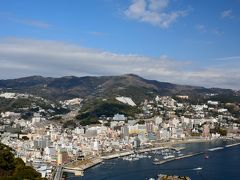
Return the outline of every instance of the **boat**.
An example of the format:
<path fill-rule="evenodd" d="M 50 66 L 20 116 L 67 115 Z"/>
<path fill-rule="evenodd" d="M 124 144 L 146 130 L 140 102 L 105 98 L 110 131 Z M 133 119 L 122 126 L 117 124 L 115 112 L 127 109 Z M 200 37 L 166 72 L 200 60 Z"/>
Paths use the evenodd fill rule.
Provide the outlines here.
<path fill-rule="evenodd" d="M 164 158 L 162 159 L 170 159 L 176 157 L 173 155 L 167 155 L 162 157 Z"/>
<path fill-rule="evenodd" d="M 135 157 L 131 160 L 137 161 L 135 160 L 139 160 L 139 158 Z"/>
<path fill-rule="evenodd" d="M 195 168 L 192 170 L 202 170 L 202 167 L 197 167 L 199 168 Z"/>
<path fill-rule="evenodd" d="M 207 159 L 210 157 L 207 155 L 205 155 L 204 158 Z"/>

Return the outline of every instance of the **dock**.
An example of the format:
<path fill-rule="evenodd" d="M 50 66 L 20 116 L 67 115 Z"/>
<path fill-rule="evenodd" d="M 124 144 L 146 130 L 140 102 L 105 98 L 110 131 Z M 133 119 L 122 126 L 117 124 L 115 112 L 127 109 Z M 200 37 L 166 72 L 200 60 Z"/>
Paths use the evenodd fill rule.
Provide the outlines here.
<path fill-rule="evenodd" d="M 129 155 L 134 154 L 134 151 L 129 151 L 127 152 L 121 152 L 109 155 L 103 156 L 102 155 L 101 159 L 106 160 L 112 159 L 120 157 L 128 156 Z"/>
<path fill-rule="evenodd" d="M 83 176 L 85 170 L 101 163 L 102 163 L 103 159 L 99 158 L 92 158 L 88 159 L 79 161 L 74 161 L 64 165 L 58 166 L 57 165 L 56 172 L 54 178 L 54 180 L 61 180 L 62 178 L 63 172 L 72 173 L 76 175 L 74 176 Z"/>
<path fill-rule="evenodd" d="M 160 165 L 171 161 L 178 160 L 185 158 L 191 157 L 194 156 L 205 154 L 205 152 L 197 152 L 199 153 L 194 153 L 181 156 L 180 156 L 173 158 L 165 160 L 161 160 L 157 162 L 154 162 L 155 165 Z M 233 143 L 235 144 L 231 144 L 224 146 L 226 147 L 219 147 L 208 149 L 207 151 L 211 152 L 213 151 L 222 150 L 222 149 L 231 147 L 240 145 L 240 143 Z"/>
<path fill-rule="evenodd" d="M 227 147 L 231 147 L 235 146 L 240 145 L 240 143 L 233 143 L 235 144 L 230 144 L 225 146 L 227 149 Z"/>
<path fill-rule="evenodd" d="M 155 165 L 159 165 L 169 162 L 176 160 L 178 160 L 186 158 L 195 156 L 204 154 L 204 152 L 200 152 L 198 153 L 194 153 L 181 156 L 169 159 L 165 160 L 161 160 L 157 162 L 154 162 Z"/>

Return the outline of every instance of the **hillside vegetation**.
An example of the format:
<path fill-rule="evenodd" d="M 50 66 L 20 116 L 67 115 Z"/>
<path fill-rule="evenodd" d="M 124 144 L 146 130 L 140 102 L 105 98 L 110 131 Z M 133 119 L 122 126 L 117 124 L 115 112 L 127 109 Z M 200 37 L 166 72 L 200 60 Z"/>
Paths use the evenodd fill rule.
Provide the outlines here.
<path fill-rule="evenodd" d="M 138 108 L 129 106 L 116 101 L 117 100 L 105 100 L 107 101 L 99 100 L 95 100 L 85 103 L 81 110 L 79 111 L 79 115 L 75 118 L 79 120 L 81 125 L 86 125 L 95 123 L 99 123 L 98 122 L 99 117 L 103 115 L 107 117 L 113 117 L 115 113 L 116 115 L 117 113 L 121 114 L 125 114 L 123 115 L 128 116 L 134 117 L 136 113 L 139 113 L 139 109 Z"/>
<path fill-rule="evenodd" d="M 79 97 L 84 99 L 88 98 L 113 98 L 117 96 L 124 96 L 131 97 L 137 104 L 141 102 L 145 99 L 150 99 L 157 95 L 163 96 L 168 95 L 170 96 L 182 94 L 183 95 L 190 95 L 194 100 L 196 96 L 203 96 L 208 93 L 218 94 L 222 97 L 226 96 L 233 96 L 237 93 L 234 91 L 229 89 L 211 88 L 207 88 L 196 86 L 179 85 L 165 82 L 161 82 L 153 80 L 148 80 L 133 74 L 126 74 L 128 75 L 116 76 L 106 76 L 96 77 L 92 76 L 80 77 L 69 76 L 58 78 L 53 78 L 37 76 L 28 77 L 16 79 L 4 80 L 0 80 L 0 88 L 4 91 L 8 91 L 24 93 L 28 93 L 45 98 L 51 100 L 64 100 Z"/>
<path fill-rule="evenodd" d="M 13 152 L 12 154 L 12 149 L 7 146 L 3 145 L 5 144 L 0 143 L 0 180 L 12 180 L 19 179 L 17 180 L 26 179 L 41 179 L 41 177 L 40 173 L 39 173 L 31 167 L 26 165 L 20 158 L 15 158 Z"/>

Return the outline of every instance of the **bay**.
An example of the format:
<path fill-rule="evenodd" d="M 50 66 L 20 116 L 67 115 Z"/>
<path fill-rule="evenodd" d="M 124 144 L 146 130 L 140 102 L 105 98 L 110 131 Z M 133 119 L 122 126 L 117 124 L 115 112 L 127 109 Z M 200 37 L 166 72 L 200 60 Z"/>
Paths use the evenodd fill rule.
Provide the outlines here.
<path fill-rule="evenodd" d="M 193 180 L 240 180 L 240 146 L 224 147 L 228 144 L 235 143 L 230 141 L 216 140 L 216 141 L 197 143 L 182 144 L 177 146 L 179 146 L 187 148 L 181 152 L 184 154 L 198 152 L 205 152 L 210 157 L 206 159 L 204 154 L 200 155 L 173 161 L 160 165 L 155 165 L 151 162 L 155 156 L 153 153 L 149 154 L 153 157 L 151 159 L 147 158 L 140 159 L 136 161 L 127 161 L 120 158 L 115 159 L 106 161 L 104 163 L 91 168 L 85 171 L 83 177 L 75 176 L 73 174 L 69 174 L 67 179 L 72 180 L 94 180 L 92 179 L 101 180 L 136 180 L 143 179 L 156 178 L 158 174 L 180 175 L 185 176 L 189 176 Z M 219 150 L 213 151 L 208 151 L 210 148 L 223 147 L 225 148 Z"/>

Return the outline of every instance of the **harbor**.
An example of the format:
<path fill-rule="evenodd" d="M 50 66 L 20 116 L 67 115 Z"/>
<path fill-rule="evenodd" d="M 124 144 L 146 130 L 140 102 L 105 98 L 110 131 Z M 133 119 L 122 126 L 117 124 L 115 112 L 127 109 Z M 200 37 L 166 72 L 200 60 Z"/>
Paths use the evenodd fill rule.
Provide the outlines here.
<path fill-rule="evenodd" d="M 62 172 L 68 173 L 72 173 L 76 176 L 80 177 L 85 175 L 85 171 L 90 168 L 99 164 L 102 164 L 99 167 L 110 164 L 115 165 L 111 163 L 113 159 L 114 160 L 118 161 L 119 158 L 123 160 L 124 161 L 136 161 L 136 162 L 141 159 L 145 160 L 143 159 L 149 159 L 152 163 L 154 165 L 160 165 L 164 164 L 183 159 L 189 158 L 194 156 L 198 156 L 206 154 L 206 152 L 211 152 L 219 150 L 223 150 L 232 147 L 240 145 L 240 143 L 234 143 L 232 144 L 228 144 L 220 146 L 211 147 L 203 151 L 192 153 L 185 154 L 186 147 L 161 146 L 157 147 L 142 149 L 135 150 L 124 152 L 119 152 L 114 154 L 103 156 L 96 158 L 91 158 L 86 160 L 76 161 L 70 163 L 62 167 Z M 156 158 L 156 156 L 160 156 L 160 159 Z M 192 145 L 188 143 L 187 143 L 185 144 Z"/>
<path fill-rule="evenodd" d="M 134 154 L 138 154 L 150 152 L 166 149 L 170 149 L 175 151 L 179 151 L 185 149 L 184 147 L 180 147 L 164 146 L 160 146 L 162 147 L 157 147 L 142 149 L 137 149 L 133 151 L 121 152 L 105 156 L 100 157 L 104 160 L 107 160 L 121 157 L 128 156 Z"/>
<path fill-rule="evenodd" d="M 170 158 L 162 158 L 165 160 L 154 161 L 153 164 L 158 165 L 160 165 L 171 161 L 178 160 L 185 158 L 193 157 L 194 156 L 203 155 L 207 153 L 207 152 L 211 152 L 226 149 L 224 148 L 232 147 L 240 145 L 240 143 L 233 143 L 235 144 L 231 144 L 224 146 L 219 147 L 211 148 L 204 152 L 192 153 L 188 154 L 175 157 L 173 156 Z M 205 158 L 207 159 L 208 157 L 206 154 Z"/>
<path fill-rule="evenodd" d="M 141 158 L 138 160 L 129 161 L 127 160 L 123 160 L 124 157 L 104 161 L 104 163 L 90 168 L 84 172 L 84 176 L 73 177 L 71 173 L 67 179 L 72 180 L 90 180 L 96 178 L 100 179 L 104 179 L 107 177 L 108 180 L 136 179 L 148 179 L 153 178 L 156 180 L 158 174 L 176 175 L 183 176 L 187 176 L 194 180 L 211 179 L 217 178 L 219 180 L 223 180 L 223 175 L 227 175 L 231 180 L 237 180 L 236 175 L 240 174 L 237 168 L 240 158 L 238 158 L 239 148 L 238 146 L 233 146 L 230 148 L 225 148 L 221 150 L 217 151 L 209 152 L 209 159 L 205 159 L 205 154 L 186 157 L 182 157 L 182 159 L 174 160 L 164 164 L 158 165 L 153 164 L 154 155 L 152 158 Z M 231 167 L 231 171 L 224 168 L 227 166 Z M 195 144 L 189 146 L 196 148 Z M 226 156 L 230 159 L 226 162 Z M 207 147 L 206 151 L 212 147 Z M 203 148 L 200 152 L 205 152 Z M 217 171 L 217 169 L 221 169 L 221 172 Z M 217 174 L 212 172 L 218 172 Z"/>

